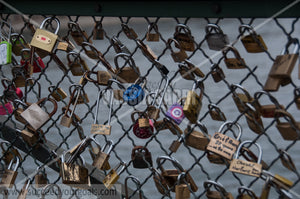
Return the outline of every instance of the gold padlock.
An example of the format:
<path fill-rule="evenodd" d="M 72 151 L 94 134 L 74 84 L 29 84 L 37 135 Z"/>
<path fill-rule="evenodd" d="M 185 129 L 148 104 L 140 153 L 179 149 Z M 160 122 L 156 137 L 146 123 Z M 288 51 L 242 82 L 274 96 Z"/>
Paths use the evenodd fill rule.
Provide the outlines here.
<path fill-rule="evenodd" d="M 207 146 L 210 140 L 211 136 L 209 135 L 208 134 L 207 129 L 204 124 L 203 124 L 198 121 L 195 126 L 194 128 L 191 128 L 190 124 L 185 130 L 184 132 L 185 136 L 184 138 L 185 144 L 196 149 L 204 151 L 206 150 L 206 146 Z M 198 128 L 202 131 L 197 131 L 193 129 L 196 127 L 200 127 Z"/>
<path fill-rule="evenodd" d="M 114 61 L 116 67 L 115 74 L 118 81 L 122 83 L 135 83 L 140 76 L 140 71 L 138 67 L 136 65 L 132 57 L 125 53 L 119 53 L 115 56 Z M 120 57 L 124 59 L 125 61 L 125 62 L 121 68 L 119 65 L 118 59 L 120 58 Z M 130 66 L 126 66 L 126 64 L 128 65 Z"/>
<path fill-rule="evenodd" d="M 61 101 L 67 97 L 67 94 L 62 88 L 54 86 L 50 86 L 49 85 L 48 90 L 53 98 L 57 101 Z"/>
<path fill-rule="evenodd" d="M 186 174 L 184 172 L 179 174 L 177 180 L 177 184 L 175 186 L 175 198 L 178 199 L 189 199 L 191 194 L 189 188 L 190 190 L 190 186 L 186 181 L 188 180 L 184 179 Z"/>
<path fill-rule="evenodd" d="M 172 38 L 170 38 L 169 40 L 168 38 L 167 47 L 170 49 L 172 58 L 173 58 L 174 62 L 180 62 L 178 63 L 182 62 L 188 58 L 188 56 L 185 51 L 180 45 L 179 42 Z M 176 47 L 177 45 L 179 49 L 179 51 L 174 51 L 174 49 L 173 49 L 171 44 L 174 43 Z"/>
<path fill-rule="evenodd" d="M 101 170 L 106 170 L 110 169 L 109 163 L 108 161 L 110 156 L 110 152 L 111 152 L 114 146 L 113 141 L 109 140 L 108 140 L 102 150 L 99 151 L 96 155 L 93 161 L 93 163 L 92 165 Z M 107 152 L 104 152 L 107 147 L 108 147 Z"/>
<path fill-rule="evenodd" d="M 71 21 L 69 23 L 68 21 L 68 26 L 70 33 L 70 34 L 75 42 L 76 42 L 77 45 L 81 46 L 83 42 L 87 42 L 92 43 L 92 40 L 88 37 L 87 33 L 83 30 L 81 28 L 78 23 Z"/>
<path fill-rule="evenodd" d="M 45 170 L 45 168 L 37 167 L 37 172 L 34 178 L 35 180 L 35 187 L 38 188 L 45 187 L 48 183 L 47 174 Z"/>
<path fill-rule="evenodd" d="M 280 133 L 284 140 L 298 140 L 300 136 L 300 132 L 299 134 L 300 128 L 300 123 L 295 121 L 292 115 L 286 111 L 282 109 L 277 109 L 276 108 L 275 113 L 276 123 L 277 121 L 276 127 Z M 283 116 L 289 119 L 288 120 L 287 122 L 281 122 L 279 119 L 280 116 Z"/>
<path fill-rule="evenodd" d="M 174 45 L 178 48 L 181 49 L 181 48 L 186 51 L 191 51 L 192 53 L 195 49 L 195 44 L 194 37 L 192 36 L 190 28 L 184 24 L 178 24 L 175 29 L 175 32 L 173 36 L 176 41 L 181 45 L 178 46 Z"/>
<path fill-rule="evenodd" d="M 112 186 L 116 183 L 120 176 L 120 175 L 126 167 L 126 163 L 124 162 L 120 162 L 116 167 L 110 170 L 110 171 L 105 177 L 102 182 L 103 182 L 103 183 L 107 189 L 111 189 Z"/>
<path fill-rule="evenodd" d="M 158 29 L 157 23 L 150 23 L 148 26 L 146 36 L 146 40 L 150 42 L 158 42 L 160 38 L 160 35 Z"/>
<path fill-rule="evenodd" d="M 222 51 L 224 57 L 224 61 L 228 69 L 244 69 L 246 68 L 246 64 L 244 60 L 240 55 L 236 48 L 232 46 L 226 45 L 226 46 Z M 228 58 L 227 55 L 230 51 L 233 52 L 234 56 L 233 58 Z"/>

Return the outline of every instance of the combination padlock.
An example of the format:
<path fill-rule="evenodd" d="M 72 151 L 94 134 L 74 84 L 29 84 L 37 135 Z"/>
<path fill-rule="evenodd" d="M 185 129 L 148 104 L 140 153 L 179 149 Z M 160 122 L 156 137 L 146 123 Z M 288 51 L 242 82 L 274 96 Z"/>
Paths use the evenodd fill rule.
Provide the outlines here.
<path fill-rule="evenodd" d="M 145 93 L 143 89 L 145 87 L 146 83 L 147 82 L 145 78 L 139 78 L 137 81 L 126 89 L 123 94 L 123 99 L 128 105 L 133 106 L 137 105 L 138 104 L 144 99 Z M 143 85 L 141 87 L 140 85 L 143 81 Z"/>
<path fill-rule="evenodd" d="M 152 120 L 148 119 L 147 115 L 145 113 L 138 111 L 134 111 L 133 113 L 132 111 L 131 117 L 132 121 L 134 124 L 133 128 L 133 132 L 137 137 L 142 139 L 146 139 L 152 136 L 153 134 L 154 129 Z M 144 123 L 143 121 L 144 127 L 140 127 L 140 120 L 142 116 L 145 118 Z M 137 113 L 139 117 L 136 119 L 135 120 L 135 116 Z M 148 120 L 148 122 L 145 122 L 145 120 Z"/>

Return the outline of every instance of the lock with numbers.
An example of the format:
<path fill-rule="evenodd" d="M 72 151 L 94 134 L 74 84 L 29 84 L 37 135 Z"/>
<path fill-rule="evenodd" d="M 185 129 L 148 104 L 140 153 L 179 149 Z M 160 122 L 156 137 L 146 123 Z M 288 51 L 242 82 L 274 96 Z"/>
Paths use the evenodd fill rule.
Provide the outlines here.
<path fill-rule="evenodd" d="M 227 45 L 222 51 L 224 58 L 225 65 L 226 65 L 228 69 L 244 69 L 246 68 L 246 64 L 244 60 L 240 55 L 236 48 L 232 46 Z M 234 56 L 235 57 L 229 58 L 227 56 L 227 55 L 229 52 L 233 52 Z"/>
<path fill-rule="evenodd" d="M 186 118 L 192 123 L 196 123 L 198 117 L 201 109 L 202 107 L 202 100 L 204 92 L 204 85 L 202 81 L 197 81 L 197 82 L 193 84 L 193 86 L 192 90 L 188 91 L 186 99 L 183 107 L 183 111 Z M 198 95 L 195 91 L 198 87 L 200 90 L 200 94 Z"/>
<path fill-rule="evenodd" d="M 295 121 L 295 120 L 291 114 L 286 111 L 282 109 L 277 109 L 276 108 L 275 113 L 276 123 L 277 121 L 276 127 L 280 133 L 284 140 L 298 140 L 300 136 L 300 123 Z M 288 118 L 287 122 L 281 122 L 279 119 L 280 116 L 282 116 L 286 118 Z"/>
<path fill-rule="evenodd" d="M 242 24 L 239 28 L 239 30 L 241 37 L 241 41 L 248 53 L 258 53 L 267 51 L 267 47 L 262 37 L 256 33 L 252 26 L 246 24 Z M 242 34 L 246 31 L 250 33 L 249 34 L 245 36 Z"/>
<path fill-rule="evenodd" d="M 39 165 L 39 167 L 37 167 L 37 172 L 34 179 L 35 179 L 35 186 L 36 188 L 40 188 L 46 186 L 48 183 L 47 174 L 44 166 L 42 169 Z"/>
<path fill-rule="evenodd" d="M 177 180 L 177 184 L 175 186 L 175 198 L 178 199 L 189 199 L 191 194 L 189 188 L 190 185 L 186 182 L 185 175 L 185 173 L 184 172 L 179 174 Z"/>
<path fill-rule="evenodd" d="M 131 53 L 128 49 L 118 38 L 119 37 L 113 36 L 110 40 L 110 42 L 112 45 L 116 53 L 124 53 L 130 55 Z"/>
<path fill-rule="evenodd" d="M 194 38 L 191 33 L 191 31 L 189 27 L 183 24 L 178 24 L 175 29 L 175 32 L 173 36 L 176 41 L 181 45 L 178 46 L 174 45 L 178 48 L 181 49 L 181 48 L 186 51 L 191 51 L 192 53 L 195 49 L 195 44 Z"/>
<path fill-rule="evenodd" d="M 206 197 L 209 199 L 234 199 L 233 195 L 229 192 L 227 192 L 223 185 L 220 183 L 211 180 L 207 180 L 205 181 L 204 181 L 203 185 L 206 191 Z M 215 191 L 211 190 L 212 187 L 216 188 L 215 189 Z"/>
<path fill-rule="evenodd" d="M 170 49 L 172 58 L 173 58 L 174 62 L 180 62 L 178 63 L 182 62 L 188 58 L 188 56 L 185 51 L 181 46 L 178 41 L 172 38 L 170 38 L 169 40 L 168 38 L 167 47 Z M 173 49 L 172 44 L 173 42 L 178 49 L 179 47 L 179 51 L 174 51 L 174 47 Z"/>
<path fill-rule="evenodd" d="M 146 147 L 142 146 L 135 146 L 132 150 L 131 157 L 134 169 L 135 168 L 140 169 L 152 167 L 152 158 L 151 153 Z"/>
<path fill-rule="evenodd" d="M 81 55 L 75 52 L 72 51 L 67 54 L 68 65 L 71 71 L 72 75 L 77 76 L 81 76 L 87 71 L 89 71 L 89 68 L 85 61 L 79 56 Z M 74 60 L 71 60 L 71 56 L 72 58 Z"/>
<path fill-rule="evenodd" d="M 21 54 L 21 50 L 25 48 L 30 48 L 29 45 L 23 36 L 23 35 L 16 33 L 12 33 L 11 36 L 10 41 L 12 44 L 12 51 L 16 56 L 20 56 Z"/>
<path fill-rule="evenodd" d="M 53 98 L 58 102 L 59 101 L 61 101 L 67 97 L 67 94 L 62 88 L 54 86 L 54 85 L 51 86 L 50 87 L 49 85 L 48 90 Z"/>
<path fill-rule="evenodd" d="M 130 28 L 127 24 L 123 23 L 121 24 L 122 28 L 123 33 L 124 32 L 128 39 L 130 39 L 134 40 L 138 38 L 138 36 L 136 32 L 135 32 L 133 28 Z"/>
<path fill-rule="evenodd" d="M 81 46 L 83 42 L 87 42 L 92 43 L 92 40 L 88 37 L 87 33 L 83 30 L 81 28 L 78 23 L 71 21 L 69 23 L 68 21 L 68 26 L 70 33 L 70 34 L 75 42 L 76 42 L 77 45 Z"/>
<path fill-rule="evenodd" d="M 147 28 L 146 39 L 147 41 L 152 42 L 158 42 L 160 38 L 160 37 L 157 24 L 155 23 L 150 23 Z"/>
<path fill-rule="evenodd" d="M 187 127 L 184 132 L 185 136 L 184 138 L 185 144 L 196 149 L 200 150 L 205 151 L 207 146 L 209 142 L 211 137 L 208 133 L 206 126 L 198 121 L 193 129 L 189 123 L 188 127 Z M 197 131 L 196 132 L 195 127 L 197 127 L 202 131 Z"/>
<path fill-rule="evenodd" d="M 149 119 L 145 113 L 138 111 L 134 111 L 133 113 L 132 111 L 131 117 L 132 121 L 134 124 L 133 128 L 133 132 L 137 137 L 142 139 L 146 139 L 152 136 L 154 131 L 153 124 L 152 120 Z M 143 125 L 146 127 L 140 127 L 140 123 L 139 118 L 140 120 L 142 116 L 143 117 L 147 119 L 148 121 L 147 123 L 144 119 L 144 123 L 150 124 L 149 125 Z M 140 116 L 136 119 L 135 120 L 135 115 L 136 115 Z"/>
<path fill-rule="evenodd" d="M 257 197 L 253 190 L 245 186 L 242 186 L 238 188 L 238 195 L 236 199 L 259 199 L 259 197 Z"/>
<path fill-rule="evenodd" d="M 178 64 L 180 74 L 182 77 L 183 78 L 187 80 L 193 80 L 195 79 L 195 75 L 202 78 L 206 76 L 205 75 L 201 70 L 188 60 L 184 60 L 184 62 Z"/>
<path fill-rule="evenodd" d="M 205 36 L 209 49 L 218 51 L 223 49 L 225 46 L 229 44 L 229 40 L 227 35 L 223 33 L 222 29 L 216 24 L 214 24 L 208 23 L 205 28 L 206 34 L 206 36 Z"/>
<path fill-rule="evenodd" d="M 124 182 L 125 190 L 125 199 L 129 199 L 128 186 L 128 180 L 131 179 L 134 183 L 139 191 L 138 196 L 139 194 L 139 199 L 143 199 L 142 191 L 141 186 L 140 180 L 136 177 L 132 175 L 128 176 L 125 179 L 125 184 Z M 132 194 L 131 196 L 133 196 Z"/>
<path fill-rule="evenodd" d="M 7 168 L 6 170 L 5 168 L 5 173 L 4 173 L 0 183 L 3 186 L 7 188 L 12 188 L 15 182 L 16 178 L 18 174 L 17 170 L 19 166 L 20 160 L 18 156 L 15 156 L 10 162 Z M 14 160 L 16 160 L 15 166 L 13 169 L 12 167 L 14 163 Z"/>
<path fill-rule="evenodd" d="M 0 65 L 4 65 L 9 64 L 12 62 L 12 45 L 10 42 L 11 35 L 12 29 L 11 24 L 9 24 L 6 22 L 2 20 L 0 24 L 1 25 L 0 36 Z M 4 33 L 4 25 L 8 27 L 9 29 L 7 33 L 7 38 L 5 41 L 5 38 L 3 34 L 2 35 L 2 30 Z"/>
<path fill-rule="evenodd" d="M 240 113 L 244 113 L 242 112 L 246 111 L 246 103 L 248 103 L 252 104 L 253 101 L 254 103 L 254 99 L 244 87 L 238 84 L 232 84 L 231 87 L 232 93 L 232 97 Z M 259 110 L 259 108 L 256 103 L 253 105 L 256 110 Z M 241 93 L 237 93 L 236 90 L 238 88 L 244 92 Z"/>
<path fill-rule="evenodd" d="M 167 117 L 172 120 L 177 124 L 179 125 L 183 120 L 185 117 L 183 110 L 183 105 L 186 99 L 185 97 L 183 98 L 181 98 L 174 104 L 169 108 L 166 114 L 166 118 Z"/>
<path fill-rule="evenodd" d="M 135 83 L 130 86 L 124 91 L 123 95 L 123 99 L 128 105 L 133 106 L 134 106 L 140 103 L 144 98 L 145 94 L 144 90 L 143 90 L 146 85 L 147 81 L 146 78 L 138 78 Z M 141 87 L 140 84 L 142 83 L 143 83 Z"/>
<path fill-rule="evenodd" d="M 140 71 L 138 67 L 136 65 L 132 57 L 129 55 L 125 53 L 119 53 L 115 56 L 114 60 L 115 66 L 116 68 L 115 73 L 117 80 L 121 82 L 122 83 L 133 83 L 139 79 L 140 75 Z M 125 62 L 121 68 L 118 61 L 118 60 L 120 57 L 124 59 Z M 126 66 L 127 65 L 129 66 Z"/>
<path fill-rule="evenodd" d="M 114 144 L 112 140 L 108 140 L 102 150 L 99 151 L 96 155 L 93 161 L 93 166 L 101 170 L 106 170 L 110 169 L 109 161 L 108 161 L 110 157 L 110 154 L 114 146 Z M 104 151 L 107 149 L 107 150 L 105 153 Z"/>
<path fill-rule="evenodd" d="M 57 194 L 57 199 L 61 199 L 62 197 L 62 192 L 60 187 L 56 184 L 49 184 L 45 186 L 41 191 L 41 199 L 45 199 L 47 194 L 48 193 L 50 192 L 51 194 L 49 195 L 53 195 L 54 192 L 56 196 Z M 56 187 L 57 191 L 56 191 L 52 188 Z M 52 190 L 51 192 L 49 191 Z"/>
<path fill-rule="evenodd" d="M 105 177 L 102 182 L 103 182 L 103 183 L 107 189 L 111 189 L 114 184 L 116 183 L 120 176 L 120 175 L 126 167 L 127 166 L 125 162 L 120 162 L 116 167 L 110 170 L 110 171 Z"/>
<path fill-rule="evenodd" d="M 262 166 L 261 162 L 262 156 L 262 150 L 259 144 L 253 142 L 249 140 L 245 141 L 243 141 L 239 146 L 236 152 L 234 159 L 231 161 L 229 170 L 232 172 L 248 175 L 256 177 L 260 177 L 262 170 Z M 256 163 L 238 159 L 239 157 L 240 151 L 243 146 L 247 144 L 253 144 L 257 147 L 259 155 L 258 154 L 258 159 Z"/>
<path fill-rule="evenodd" d="M 93 32 L 93 39 L 96 40 L 103 40 L 104 38 L 105 32 L 103 28 L 102 23 L 101 21 L 95 21 Z"/>
<path fill-rule="evenodd" d="M 58 37 L 57 33 L 58 33 L 60 27 L 60 23 L 58 19 L 56 18 L 49 17 L 45 19 L 44 19 L 40 26 L 41 27 L 37 29 L 31 41 L 30 46 L 35 47 L 50 53 L 52 52 L 56 43 Z M 46 24 L 47 20 L 48 21 L 52 22 L 53 20 L 57 23 L 57 27 L 54 33 L 52 33 L 44 29 L 43 29 Z M 41 55 L 40 57 L 42 57 Z"/>
<path fill-rule="evenodd" d="M 223 71 L 219 66 L 218 64 L 212 64 L 211 69 L 211 74 L 213 79 L 216 83 L 219 82 L 225 78 L 225 75 Z"/>
<path fill-rule="evenodd" d="M 224 121 L 224 122 L 226 121 L 226 117 L 225 115 L 217 105 L 211 103 L 208 105 L 209 113 L 210 115 L 213 120 L 220 121 Z"/>

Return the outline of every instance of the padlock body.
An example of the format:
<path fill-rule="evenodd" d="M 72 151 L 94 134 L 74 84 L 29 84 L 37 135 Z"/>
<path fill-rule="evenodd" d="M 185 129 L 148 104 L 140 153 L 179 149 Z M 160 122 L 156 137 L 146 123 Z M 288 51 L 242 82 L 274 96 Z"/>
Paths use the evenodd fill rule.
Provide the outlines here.
<path fill-rule="evenodd" d="M 223 49 L 225 46 L 225 45 L 229 44 L 229 40 L 227 35 L 220 33 L 211 33 L 206 36 L 206 39 L 209 49 L 218 51 Z"/>
<path fill-rule="evenodd" d="M 292 71 L 298 59 L 298 54 L 286 54 L 284 55 L 278 55 L 275 60 L 269 74 L 272 77 L 276 77 L 283 78 L 290 77 Z"/>
<path fill-rule="evenodd" d="M 225 58 L 224 61 L 228 69 L 244 69 L 246 68 L 246 64 L 243 58 L 239 59 L 235 58 Z"/>
<path fill-rule="evenodd" d="M 296 130 L 293 128 L 289 122 L 279 122 L 281 123 L 277 123 L 276 126 L 277 128 L 284 140 L 298 140 L 299 138 L 299 137 Z M 296 127 L 298 130 L 300 125 L 297 122 Z"/>
<path fill-rule="evenodd" d="M 38 188 L 44 187 L 44 186 L 48 184 L 47 179 L 47 175 L 45 172 L 44 174 L 42 173 L 35 175 L 35 187 Z"/>
<path fill-rule="evenodd" d="M 25 110 L 21 113 L 21 117 L 23 117 L 31 126 L 35 130 L 36 130 L 42 127 L 50 118 L 48 114 L 43 110 L 35 103 L 33 103 Z"/>
<path fill-rule="evenodd" d="M 85 185 L 89 184 L 88 179 L 88 169 L 84 167 L 79 165 L 73 164 L 62 163 L 62 182 L 65 184 L 85 184 Z"/>
<path fill-rule="evenodd" d="M 72 118 L 67 116 L 68 115 L 63 115 L 61 120 L 60 123 L 61 125 L 69 128 L 70 127 L 72 122 Z"/>
<path fill-rule="evenodd" d="M 182 62 L 188 58 L 188 56 L 184 50 L 183 49 L 179 50 L 181 51 L 171 52 L 172 59 L 173 57 L 174 62 L 180 62 L 178 63 Z"/>
<path fill-rule="evenodd" d="M 181 144 L 181 142 L 177 140 L 174 140 L 171 144 L 169 148 L 170 151 L 174 153 L 177 152 L 177 151 L 179 148 Z"/>
<path fill-rule="evenodd" d="M 258 134 L 260 134 L 264 133 L 264 128 L 262 120 L 260 116 L 256 116 L 250 115 L 246 113 L 245 114 L 246 120 L 249 127 L 252 131 Z"/>
<path fill-rule="evenodd" d="M 229 170 L 233 172 L 256 177 L 260 177 L 261 175 L 262 169 L 262 165 L 254 162 L 244 161 L 246 160 L 233 159 L 231 162 Z"/>
<path fill-rule="evenodd" d="M 67 93 L 66 92 L 61 89 L 63 88 L 57 88 L 56 90 L 51 93 L 51 96 L 57 101 L 61 101 L 67 97 Z"/>
<path fill-rule="evenodd" d="M 168 110 L 166 114 L 167 117 L 171 119 L 177 124 L 181 124 L 181 123 L 185 117 L 183 110 L 183 108 L 180 104 L 176 103 L 172 105 Z"/>
<path fill-rule="evenodd" d="M 193 36 L 188 34 L 182 33 L 176 33 L 174 34 L 174 38 L 180 45 L 179 47 L 175 42 L 175 47 L 178 48 L 180 48 L 186 51 L 191 51 L 191 52 L 195 50 L 194 40 Z"/>
<path fill-rule="evenodd" d="M 45 30 L 41 29 L 37 29 L 31 41 L 30 45 L 34 47 L 39 48 L 48 52 L 52 52 L 53 49 L 56 43 L 56 41 L 58 37 L 59 36 L 55 34 Z"/>
<path fill-rule="evenodd" d="M 136 82 L 136 81 L 139 77 L 139 75 L 140 71 L 138 67 L 136 67 L 138 72 L 137 74 L 134 69 L 131 67 L 127 66 L 125 67 L 120 70 L 116 72 L 117 78 L 117 80 L 121 83 L 132 83 Z"/>
<path fill-rule="evenodd" d="M 105 177 L 103 181 L 103 183 L 107 189 L 111 189 L 114 184 L 116 183 L 119 178 L 119 176 L 115 170 L 113 168 Z"/>
<path fill-rule="evenodd" d="M 14 185 L 16 178 L 18 174 L 18 173 L 19 172 L 8 169 L 5 169 L 5 172 L 2 178 L 0 184 L 1 182 L 1 185 L 6 187 L 7 188 L 12 188 Z"/>
<path fill-rule="evenodd" d="M 147 32 L 146 36 L 146 40 L 152 42 L 158 42 L 160 38 L 158 33 L 153 33 Z"/>
<path fill-rule="evenodd" d="M 174 198 L 179 199 L 189 199 L 191 194 L 190 193 L 190 189 L 189 191 L 188 185 L 184 184 L 178 184 L 180 185 L 176 185 L 175 188 L 175 195 L 176 197 Z"/>
<path fill-rule="evenodd" d="M 97 71 L 97 81 L 99 85 L 102 85 L 107 86 L 108 84 L 108 80 L 112 78 L 112 77 L 109 72 L 105 71 Z"/>
<path fill-rule="evenodd" d="M 183 109 L 184 114 L 187 119 L 192 123 L 196 123 L 199 114 L 202 106 L 202 101 L 201 97 L 197 95 L 194 91 L 188 91 L 188 92 L 185 103 Z"/>
<path fill-rule="evenodd" d="M 241 42 L 242 42 L 244 46 L 247 51 L 247 52 L 252 53 L 258 53 L 263 52 L 267 50 L 267 47 L 261 36 L 262 35 L 255 35 L 252 34 L 245 36 L 241 38 Z"/>
<path fill-rule="evenodd" d="M 189 132 L 187 128 L 184 132 L 185 134 L 185 141 L 186 145 L 187 145 L 196 149 L 204 151 L 206 150 L 206 146 L 207 146 L 210 140 L 201 132 L 196 131 L 194 130 L 189 134 L 188 134 Z"/>
<path fill-rule="evenodd" d="M 98 152 L 100 153 L 98 153 L 93 161 L 93 164 L 91 164 L 101 170 L 103 170 L 106 168 L 104 167 L 108 162 L 108 158 L 109 160 L 110 155 L 105 153 L 101 151 Z"/>
<path fill-rule="evenodd" d="M 157 119 L 159 118 L 160 110 L 161 109 L 159 109 L 154 106 L 151 106 L 151 105 L 147 107 L 147 114 L 150 119 L 158 120 Z"/>

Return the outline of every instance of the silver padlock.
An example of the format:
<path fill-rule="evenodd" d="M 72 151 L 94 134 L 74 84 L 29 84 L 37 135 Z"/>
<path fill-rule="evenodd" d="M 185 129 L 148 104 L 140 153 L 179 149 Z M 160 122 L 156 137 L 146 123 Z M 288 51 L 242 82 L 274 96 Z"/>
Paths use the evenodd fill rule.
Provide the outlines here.
<path fill-rule="evenodd" d="M 216 24 L 207 24 L 206 29 L 205 27 L 206 35 L 206 39 L 209 49 L 218 51 L 224 49 L 222 48 L 226 47 L 224 46 L 229 44 L 229 40 L 227 35 L 223 33 L 223 32 L 220 27 Z"/>
<path fill-rule="evenodd" d="M 53 189 L 55 187 L 57 188 L 57 192 L 54 192 L 58 194 L 57 197 L 57 199 L 61 199 L 62 197 L 62 192 L 60 188 L 57 184 L 49 184 L 43 188 L 41 192 L 41 199 L 45 199 L 47 193 L 49 193 L 51 189 Z"/>

